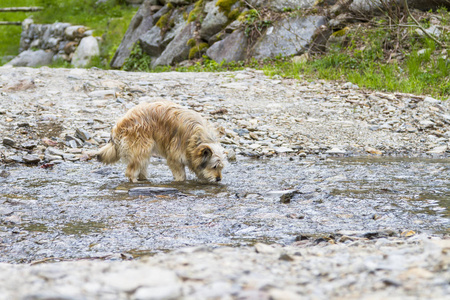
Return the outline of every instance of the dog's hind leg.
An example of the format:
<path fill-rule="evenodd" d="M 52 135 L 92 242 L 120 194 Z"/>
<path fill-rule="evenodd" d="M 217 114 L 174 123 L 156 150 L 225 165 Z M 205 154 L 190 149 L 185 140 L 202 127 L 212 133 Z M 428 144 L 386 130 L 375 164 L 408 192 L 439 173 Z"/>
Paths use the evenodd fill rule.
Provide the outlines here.
<path fill-rule="evenodd" d="M 149 162 L 149 160 L 146 160 L 148 161 L 142 163 L 141 166 L 140 171 L 138 177 L 139 180 L 147 180 L 147 170 Z"/>
<path fill-rule="evenodd" d="M 184 164 L 180 163 L 180 162 L 175 160 L 167 159 L 167 163 L 172 172 L 173 176 L 175 181 L 182 181 L 186 180 L 186 175 L 185 168 Z"/>
<path fill-rule="evenodd" d="M 145 180 L 147 175 L 147 169 L 149 162 L 150 156 L 152 151 L 153 145 L 144 149 L 137 147 L 134 149 L 129 149 L 128 165 L 125 174 L 131 182 L 137 182 L 137 180 Z"/>
<path fill-rule="evenodd" d="M 133 159 L 134 160 L 130 160 L 127 166 L 126 172 L 125 173 L 126 177 L 128 177 L 130 181 L 134 183 L 137 182 L 138 175 L 140 171 L 141 167 L 141 166 L 139 162 Z"/>

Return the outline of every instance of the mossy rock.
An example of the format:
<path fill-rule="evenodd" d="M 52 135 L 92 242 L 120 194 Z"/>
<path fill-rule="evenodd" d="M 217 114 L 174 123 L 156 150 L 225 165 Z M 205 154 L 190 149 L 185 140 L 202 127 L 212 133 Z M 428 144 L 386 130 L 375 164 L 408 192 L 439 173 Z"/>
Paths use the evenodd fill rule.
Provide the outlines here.
<path fill-rule="evenodd" d="M 230 12 L 231 8 L 237 1 L 238 0 L 218 0 L 216 4 L 220 9 L 220 11 L 224 12 L 228 14 Z"/>
<path fill-rule="evenodd" d="M 350 28 L 348 27 L 346 27 L 340 30 L 336 31 L 333 33 L 332 34 L 333 37 L 341 37 L 345 35 L 349 32 Z"/>
<path fill-rule="evenodd" d="M 255 12 L 253 11 L 255 10 L 247 10 L 240 13 L 240 14 L 237 18 L 237 20 L 241 22 L 245 22 L 247 20 L 247 16 Z"/>
<path fill-rule="evenodd" d="M 189 59 L 193 59 L 194 58 L 198 55 L 199 57 L 200 53 L 204 53 L 209 46 L 209 44 L 207 43 L 200 43 L 200 44 L 191 48 L 189 52 Z"/>
<path fill-rule="evenodd" d="M 195 47 L 196 43 L 197 43 L 195 38 L 192 38 L 187 41 L 187 45 L 192 48 Z"/>
<path fill-rule="evenodd" d="M 227 17 L 230 20 L 235 20 L 240 16 L 241 12 L 239 8 L 236 8 L 229 12 L 229 13 Z"/>
<path fill-rule="evenodd" d="M 195 21 L 203 14 L 204 0 L 200 0 L 196 2 L 194 8 L 189 14 L 187 20 L 189 23 L 193 21 Z"/>
<path fill-rule="evenodd" d="M 162 15 L 156 23 L 155 25 L 160 28 L 162 29 L 167 28 L 170 22 L 170 18 L 172 14 L 173 10 L 171 8 L 166 14 Z"/>

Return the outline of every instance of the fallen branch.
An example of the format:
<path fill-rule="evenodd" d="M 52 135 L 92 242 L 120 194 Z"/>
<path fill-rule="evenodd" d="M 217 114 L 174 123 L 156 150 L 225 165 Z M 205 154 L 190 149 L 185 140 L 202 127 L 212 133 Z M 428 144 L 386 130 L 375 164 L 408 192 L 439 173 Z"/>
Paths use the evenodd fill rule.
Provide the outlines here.
<path fill-rule="evenodd" d="M 21 25 L 22 23 L 23 22 L 19 22 L 17 21 L 18 22 L 13 21 L 0 21 L 0 25 Z"/>
<path fill-rule="evenodd" d="M 425 30 L 420 24 L 414 17 L 411 13 L 408 6 L 407 1 L 407 0 L 402 1 L 404 2 L 405 8 L 408 14 L 420 30 L 428 37 L 434 41 L 442 47 L 444 47 L 446 48 L 447 46 Z"/>
<path fill-rule="evenodd" d="M 43 10 L 43 7 L 7 7 L 5 8 L 0 8 L 0 12 L 28 12 L 33 11 L 31 12 Z"/>

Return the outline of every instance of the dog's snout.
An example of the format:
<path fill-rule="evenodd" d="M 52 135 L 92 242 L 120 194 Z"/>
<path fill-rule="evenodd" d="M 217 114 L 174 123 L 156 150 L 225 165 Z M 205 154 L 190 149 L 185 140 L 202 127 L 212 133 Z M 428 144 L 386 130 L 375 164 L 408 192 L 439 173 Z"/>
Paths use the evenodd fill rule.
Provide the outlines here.
<path fill-rule="evenodd" d="M 216 182 L 222 181 L 220 180 L 223 178 L 219 177 L 216 177 Z"/>

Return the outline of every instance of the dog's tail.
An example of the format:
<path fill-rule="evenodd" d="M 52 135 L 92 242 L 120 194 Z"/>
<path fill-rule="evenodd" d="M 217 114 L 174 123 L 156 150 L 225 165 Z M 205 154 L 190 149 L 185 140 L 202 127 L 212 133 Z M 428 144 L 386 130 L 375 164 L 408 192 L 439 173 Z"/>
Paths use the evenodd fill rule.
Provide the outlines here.
<path fill-rule="evenodd" d="M 120 157 L 118 149 L 118 146 L 113 142 L 115 141 L 111 140 L 107 144 L 98 151 L 97 156 L 97 160 L 103 163 L 108 164 L 112 164 L 118 161 L 119 161 Z"/>

